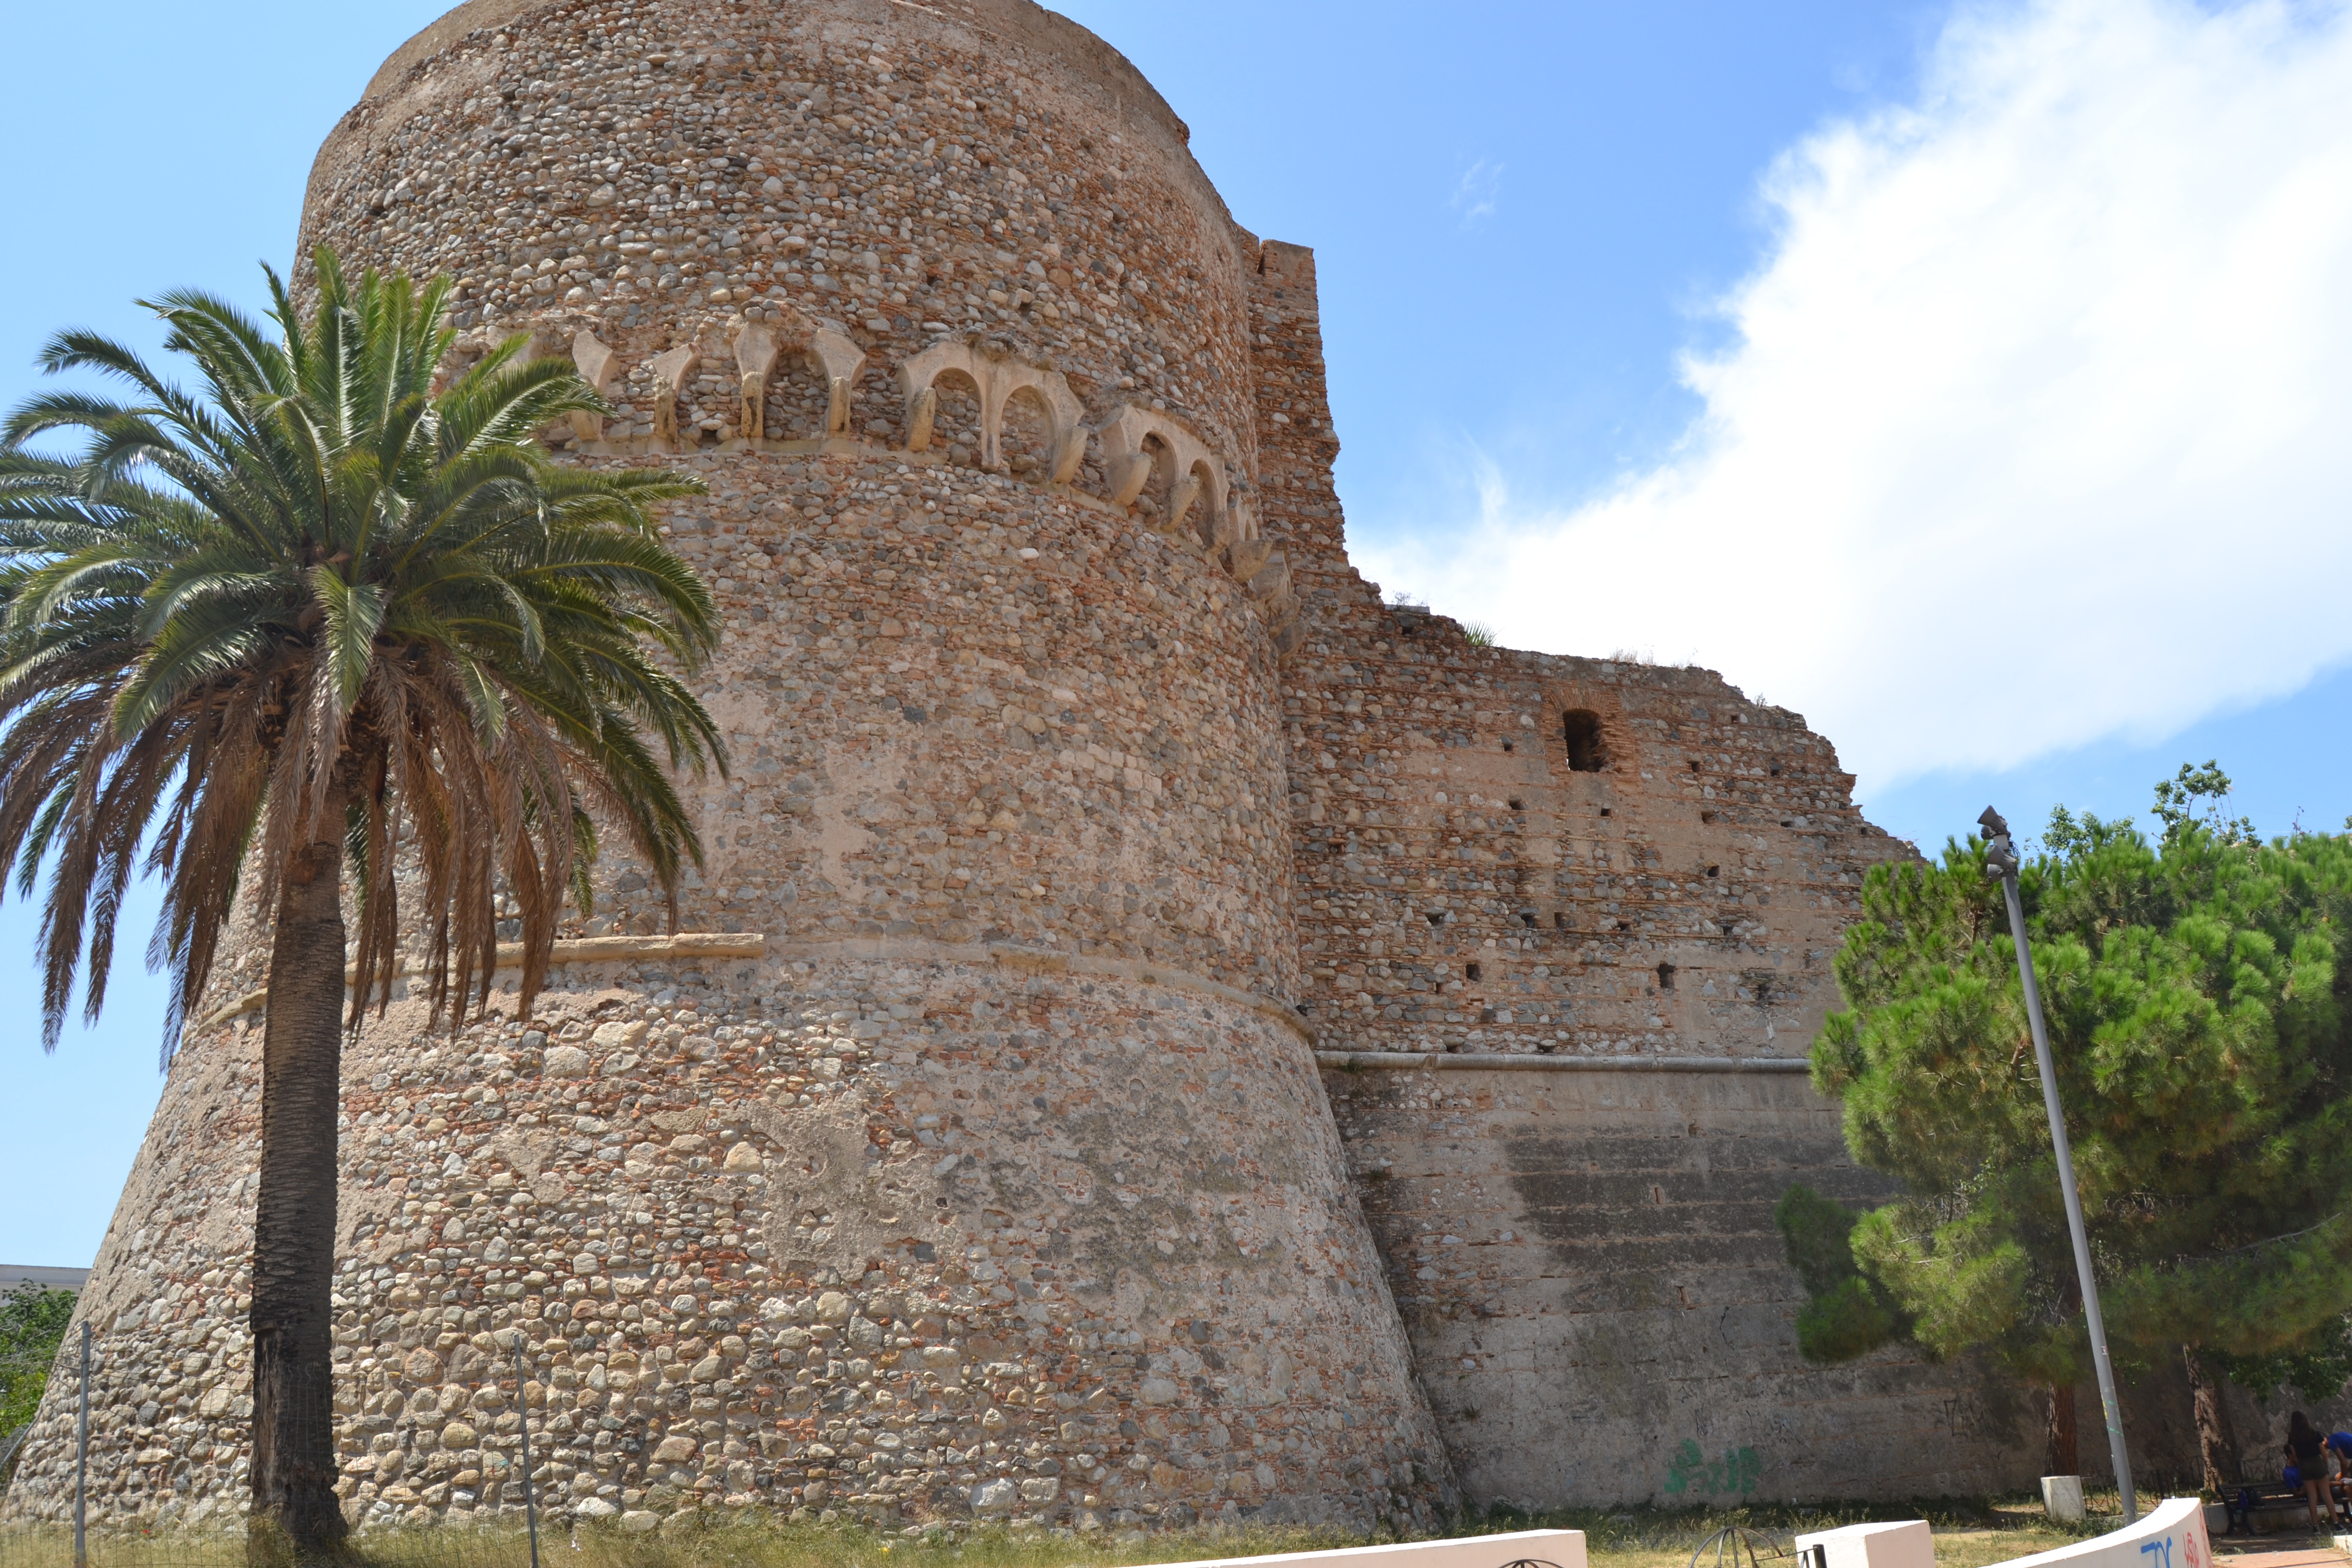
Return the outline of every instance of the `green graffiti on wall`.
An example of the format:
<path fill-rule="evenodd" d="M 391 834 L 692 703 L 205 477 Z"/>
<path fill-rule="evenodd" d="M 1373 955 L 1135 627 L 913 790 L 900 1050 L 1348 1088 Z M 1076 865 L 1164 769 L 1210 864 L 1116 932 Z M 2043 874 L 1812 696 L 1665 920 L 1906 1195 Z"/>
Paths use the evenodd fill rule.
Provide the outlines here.
<path fill-rule="evenodd" d="M 1752 1446 L 1726 1450 L 1720 1460 L 1706 1460 L 1695 1440 L 1683 1439 L 1670 1462 L 1664 1489 L 1669 1496 L 1688 1493 L 1708 1496 L 1747 1496 L 1756 1491 L 1760 1477 L 1761 1458 Z"/>

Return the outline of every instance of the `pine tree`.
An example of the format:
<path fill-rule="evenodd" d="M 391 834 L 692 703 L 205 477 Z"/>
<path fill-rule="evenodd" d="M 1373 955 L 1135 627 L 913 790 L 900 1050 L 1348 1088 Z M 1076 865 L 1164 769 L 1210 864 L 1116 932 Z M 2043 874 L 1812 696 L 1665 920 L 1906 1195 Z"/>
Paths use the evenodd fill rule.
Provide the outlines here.
<path fill-rule="evenodd" d="M 2337 1376 L 2352 1279 L 2352 837 L 2300 834 L 2269 842 L 2197 803 L 2227 795 L 2228 779 L 2210 763 L 2158 786 L 2159 838 L 2061 808 L 2021 883 L 2106 1321 L 2118 1363 L 2142 1370 L 2178 1354 L 2189 1372 L 2208 1487 L 2236 1468 L 2216 1392 L 2222 1374 Z M 1812 1297 L 1800 1342 L 1817 1360 L 1844 1360 L 1903 1334 L 1937 1356 L 1985 1350 L 2016 1375 L 2069 1390 L 2089 1362 L 2060 1192 L 2002 897 L 1975 839 L 1948 845 L 1940 863 L 1877 868 L 1835 965 L 1845 1008 L 1830 1016 L 1811 1052 L 1814 1083 L 1843 1102 L 1845 1138 L 1858 1162 L 1902 1180 L 1906 1196 L 1856 1217 L 1849 1239 L 1850 1275 L 1822 1260 L 1822 1220 L 1792 1194 L 1782 1227 Z"/>

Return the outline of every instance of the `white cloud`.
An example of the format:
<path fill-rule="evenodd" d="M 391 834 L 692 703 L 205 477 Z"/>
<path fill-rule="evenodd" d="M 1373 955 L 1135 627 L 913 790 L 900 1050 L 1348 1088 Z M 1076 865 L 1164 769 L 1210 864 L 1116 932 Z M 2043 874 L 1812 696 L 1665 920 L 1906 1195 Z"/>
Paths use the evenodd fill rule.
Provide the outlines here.
<path fill-rule="evenodd" d="M 1498 208 L 1500 184 L 1505 165 L 1489 163 L 1483 158 L 1476 161 L 1459 176 L 1448 205 L 1450 208 L 1461 214 L 1461 227 L 1467 229 L 1496 214 Z"/>
<path fill-rule="evenodd" d="M 1937 41 L 1916 103 L 1826 128 L 1784 155 L 1764 183 L 1780 237 L 1759 270 L 1722 302 L 1738 344 L 1685 370 L 1706 411 L 1674 460 L 1585 505 L 1547 509 L 1486 470 L 1481 520 L 1435 551 L 1406 545 L 1361 552 L 1370 575 L 1420 589 L 1445 611 L 1489 622 L 1515 645 L 1591 654 L 1630 646 L 1696 659 L 1806 715 L 1874 785 L 1945 766 L 2002 766 L 2111 734 L 2150 742 L 2209 712 L 2288 693 L 2352 650 L 2352 9 L 2257 4 L 2214 12 L 2161 0 L 2054 0 L 2025 7 L 1963 13 Z"/>

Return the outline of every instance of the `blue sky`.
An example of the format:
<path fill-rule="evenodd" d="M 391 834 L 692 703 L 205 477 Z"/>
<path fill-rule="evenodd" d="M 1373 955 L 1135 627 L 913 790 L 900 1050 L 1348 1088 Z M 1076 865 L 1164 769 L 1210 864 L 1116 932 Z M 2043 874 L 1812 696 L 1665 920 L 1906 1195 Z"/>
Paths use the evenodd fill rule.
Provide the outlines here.
<path fill-rule="evenodd" d="M 1696 662 L 1808 716 L 1839 745 L 1874 820 L 1931 848 L 1993 800 L 2023 826 L 2054 803 L 2144 817 L 2151 783 L 2183 761 L 2219 757 L 2263 828 L 2336 827 L 2352 809 L 2352 619 L 2333 613 L 2352 494 L 2352 29 L 2340 5 L 2212 6 L 2133 0 L 1965 6 L 1904 3 L 1402 5 L 1076 0 L 1060 6 L 1129 55 L 1193 128 L 1193 148 L 1245 226 L 1317 248 L 1350 537 L 1369 575 L 1534 647 Z M 131 298 L 190 283 L 257 300 L 257 260 L 287 264 L 311 153 L 381 60 L 439 5 L 176 6 L 130 0 L 110 10 L 99 75 L 87 18 L 67 7 L 18 7 L 9 21 L 19 71 L 0 108 L 0 207 L 17 219 L 0 269 L 0 400 L 26 395 L 39 341 L 68 323 L 153 341 Z M 160 995 L 129 948 L 105 1021 L 40 1054 L 28 910 L 13 899 L 0 911 L 0 979 L 22 1032 L 0 1034 L 0 1261 L 87 1263 L 153 1106 Z"/>

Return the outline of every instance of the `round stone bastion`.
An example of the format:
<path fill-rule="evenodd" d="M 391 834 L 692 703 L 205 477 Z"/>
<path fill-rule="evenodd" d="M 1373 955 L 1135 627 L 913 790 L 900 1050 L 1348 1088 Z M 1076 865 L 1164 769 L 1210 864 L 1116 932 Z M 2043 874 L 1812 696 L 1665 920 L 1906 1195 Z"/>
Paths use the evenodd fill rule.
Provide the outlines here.
<path fill-rule="evenodd" d="M 642 1531 L 725 1508 L 907 1528 L 968 1521 L 1131 1530 L 1224 1518 L 1431 1524 L 1453 1486 L 1298 1015 L 1279 661 L 1298 613 L 1258 533 L 1249 281 L 1261 258 L 1187 151 L 1185 127 L 1123 58 L 1027 0 L 476 1 L 405 45 L 329 137 L 311 178 L 301 238 L 361 267 L 455 279 L 456 370 L 514 333 L 573 361 L 614 408 L 546 433 L 567 462 L 677 468 L 709 486 L 663 524 L 724 607 L 725 643 L 698 688 L 726 732 L 730 774 L 691 784 L 709 861 L 670 916 L 642 869 L 608 852 L 593 918 L 564 930 L 551 988 L 524 1019 L 508 984 L 489 1018 L 436 1032 L 405 988 L 347 1049 L 335 1358 L 341 1490 L 362 1527 L 518 1514 L 524 1404 L 541 1508 Z M 179 1054 L 80 1309 L 99 1334 L 89 1473 L 100 1528 L 228 1522 L 247 1507 L 249 1268 L 266 940 L 245 931 Z M 70 1517 L 74 1378 L 62 1360 L 5 1506 L 16 1521 Z"/>

